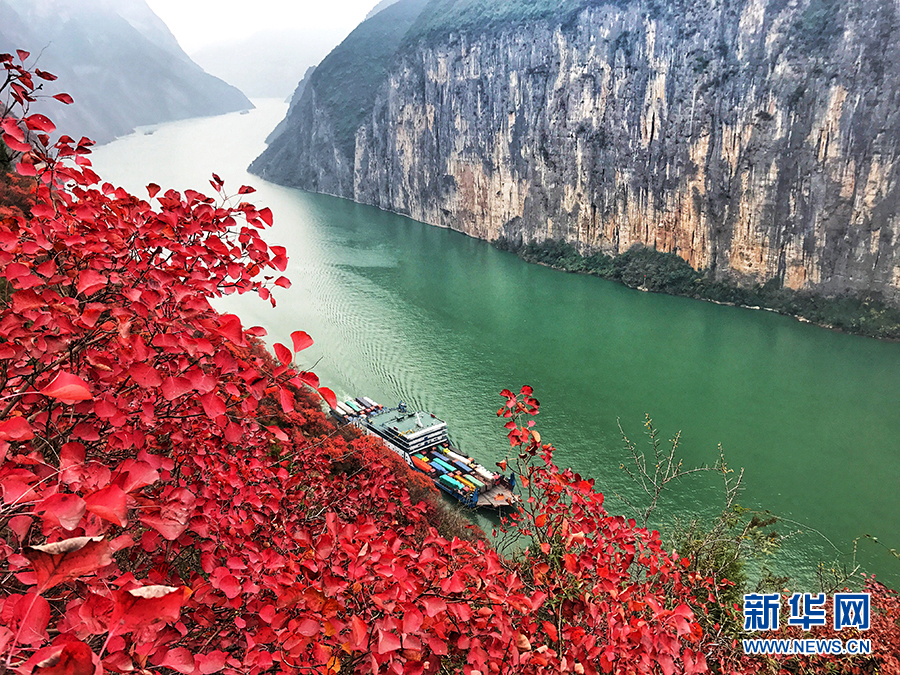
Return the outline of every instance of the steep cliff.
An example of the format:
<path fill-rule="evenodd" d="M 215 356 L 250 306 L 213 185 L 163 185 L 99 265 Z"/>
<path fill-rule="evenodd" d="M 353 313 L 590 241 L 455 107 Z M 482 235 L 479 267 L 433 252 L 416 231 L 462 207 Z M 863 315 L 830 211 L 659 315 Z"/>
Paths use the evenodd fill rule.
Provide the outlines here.
<path fill-rule="evenodd" d="M 363 38 L 373 23 L 406 11 L 417 19 L 378 56 L 368 82 L 375 94 L 348 112 L 330 92 L 330 62 L 363 57 L 370 48 L 354 34 L 322 63 L 287 121 L 287 129 L 250 168 L 276 182 L 347 197 L 490 240 L 537 241 L 562 238 L 583 252 L 621 253 L 638 243 L 678 254 L 696 268 L 743 283 L 779 280 L 787 287 L 832 293 L 849 290 L 879 291 L 896 303 L 900 298 L 900 23 L 896 1 L 778 0 L 620 0 L 616 2 L 524 0 L 431 0 L 423 10 L 412 0 L 402 0 L 357 28 Z"/>
<path fill-rule="evenodd" d="M 238 89 L 206 73 L 183 52 L 171 32 L 143 0 L 0 0 L 0 52 L 12 52 L 15 48 L 30 51 L 38 66 L 57 75 L 61 86 L 52 91 L 63 90 L 72 95 L 76 103 L 65 107 L 53 101 L 39 100 L 32 110 L 46 113 L 67 134 L 76 138 L 84 134 L 100 144 L 131 132 L 135 127 L 191 117 L 211 115 L 252 108 L 252 104 Z"/>

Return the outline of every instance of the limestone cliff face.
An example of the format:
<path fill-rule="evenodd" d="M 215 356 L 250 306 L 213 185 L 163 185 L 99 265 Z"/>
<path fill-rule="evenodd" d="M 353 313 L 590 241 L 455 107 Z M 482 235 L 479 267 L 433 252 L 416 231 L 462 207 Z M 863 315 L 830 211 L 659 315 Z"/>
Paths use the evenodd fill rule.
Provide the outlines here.
<path fill-rule="evenodd" d="M 621 0 L 606 4 L 592 2 L 567 18 L 511 23 L 491 31 L 465 30 L 406 41 L 397 51 L 351 147 L 335 139 L 340 112 L 320 103 L 314 79 L 288 121 L 288 129 L 251 168 L 262 176 L 288 185 L 340 195 L 485 239 L 539 240 L 562 237 L 584 251 L 622 252 L 637 243 L 676 253 L 695 266 L 744 283 L 778 278 L 788 287 L 821 291 L 874 290 L 900 302 L 900 5 L 894 0 L 729 0 L 673 1 Z"/>

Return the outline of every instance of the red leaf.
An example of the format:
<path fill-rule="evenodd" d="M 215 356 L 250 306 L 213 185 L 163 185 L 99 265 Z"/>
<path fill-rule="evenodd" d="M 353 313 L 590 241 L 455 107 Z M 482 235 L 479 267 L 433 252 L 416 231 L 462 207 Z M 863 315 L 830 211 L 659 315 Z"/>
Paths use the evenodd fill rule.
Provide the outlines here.
<path fill-rule="evenodd" d="M 319 378 L 315 373 L 307 371 L 299 373 L 298 377 L 291 379 L 291 383 L 299 387 L 305 385 L 315 388 L 319 388 Z"/>
<path fill-rule="evenodd" d="M 287 347 L 280 343 L 275 343 L 274 348 L 277 357 L 281 363 L 285 365 L 289 365 L 292 361 L 293 355 Z"/>
<path fill-rule="evenodd" d="M 294 352 L 299 352 L 307 348 L 313 344 L 312 338 L 304 331 L 296 331 L 291 334 Z"/>
<path fill-rule="evenodd" d="M 275 426 L 267 426 L 266 428 L 279 440 L 285 442 L 290 441 L 290 437 L 282 431 L 279 427 Z"/>
<path fill-rule="evenodd" d="M 19 614 L 20 628 L 19 641 L 29 645 L 39 644 L 47 639 L 47 629 L 51 615 L 50 606 L 46 599 L 33 591 L 27 595 L 21 597 L 16 606 L 15 614 Z"/>
<path fill-rule="evenodd" d="M 25 441 L 34 438 L 33 430 L 25 419 L 21 417 L 11 417 L 8 419 L 0 422 L 0 441 Z"/>
<path fill-rule="evenodd" d="M 125 633 L 143 628 L 159 621 L 168 622 L 177 621 L 180 615 L 180 611 L 186 596 L 187 588 L 159 585 L 151 585 L 129 590 L 117 591 L 114 595 L 116 605 L 113 615 L 113 624 L 122 625 L 119 632 Z"/>
<path fill-rule="evenodd" d="M 559 640 L 558 633 L 556 626 L 552 623 L 548 621 L 543 621 L 542 624 L 544 630 L 547 634 L 551 641 L 555 642 Z"/>
<path fill-rule="evenodd" d="M 321 623 L 313 619 L 304 619 L 299 625 L 295 631 L 307 637 L 312 637 L 318 634 L 321 629 Z"/>
<path fill-rule="evenodd" d="M 256 189 L 252 187 L 248 186 L 244 185 L 246 186 L 241 186 L 238 191 L 238 194 L 250 194 L 256 192 Z"/>
<path fill-rule="evenodd" d="M 227 573 L 217 579 L 217 581 L 213 584 L 222 591 L 228 599 L 233 599 L 240 595 L 242 588 L 236 577 L 229 573 Z"/>
<path fill-rule="evenodd" d="M 450 577 L 444 579 L 441 583 L 441 588 L 444 593 L 462 593 L 465 589 L 463 577 L 459 571 L 453 573 Z"/>
<path fill-rule="evenodd" d="M 11 531 L 15 534 L 17 539 L 21 542 L 29 530 L 32 524 L 32 518 L 28 516 L 15 516 L 10 518 L 7 524 Z"/>
<path fill-rule="evenodd" d="M 51 73 L 35 68 L 34 73 L 40 78 L 46 81 L 54 81 L 58 79 L 57 76 Z"/>
<path fill-rule="evenodd" d="M 267 225 L 272 226 L 273 224 L 273 216 L 270 208 L 266 207 L 258 211 L 259 215 L 262 219 Z M 273 247 L 273 249 L 277 247 Z"/>
<path fill-rule="evenodd" d="M 30 152 L 32 148 L 29 144 L 18 140 L 8 134 L 3 134 L 3 139 L 7 146 L 16 152 Z"/>
<path fill-rule="evenodd" d="M 126 492 L 117 486 L 113 485 L 100 490 L 87 497 L 86 502 L 86 510 L 123 528 L 127 523 Z"/>
<path fill-rule="evenodd" d="M 39 651 L 40 659 L 32 671 L 33 675 L 95 675 L 95 665 L 93 661 L 94 655 L 89 646 L 79 641 L 74 641 L 66 635 L 65 641 L 60 644 L 47 648 L 47 653 L 42 654 L 45 650 Z"/>
<path fill-rule="evenodd" d="M 135 363 L 129 370 L 129 374 L 138 385 L 144 388 L 153 388 L 161 386 L 162 379 L 157 371 L 150 366 L 143 363 Z"/>
<path fill-rule="evenodd" d="M 288 261 L 285 248 L 280 246 L 272 246 L 271 249 L 275 256 L 272 260 L 272 264 L 280 271 L 285 271 Z"/>
<path fill-rule="evenodd" d="M 178 647 L 167 651 L 162 661 L 159 665 L 165 667 L 170 668 L 185 675 L 189 675 L 194 672 L 196 667 L 193 655 L 186 649 L 182 647 Z"/>
<path fill-rule="evenodd" d="M 690 648 L 685 648 L 683 655 L 684 663 L 684 675 L 699 675 L 708 672 L 708 666 L 705 660 L 705 655 L 701 652 L 695 654 Z"/>
<path fill-rule="evenodd" d="M 20 142 L 25 142 L 26 138 L 24 132 L 20 127 L 17 120 L 11 117 L 8 117 L 0 120 L 0 129 L 2 129 L 4 133 L 8 134 Z"/>
<path fill-rule="evenodd" d="M 359 617 L 355 615 L 351 618 L 350 626 L 351 628 L 351 639 L 349 647 L 353 650 L 361 651 L 365 650 L 368 645 L 368 628 L 366 622 Z"/>
<path fill-rule="evenodd" d="M 674 675 L 675 671 L 675 663 L 671 656 L 667 654 L 660 654 L 656 656 L 656 660 L 662 671 L 663 675 Z"/>
<path fill-rule="evenodd" d="M 55 378 L 48 384 L 39 391 L 49 397 L 57 399 L 64 403 L 73 404 L 80 401 L 89 400 L 93 398 L 85 381 L 67 372 L 59 372 Z"/>
<path fill-rule="evenodd" d="M 680 636 L 688 635 L 691 631 L 691 620 L 694 618 L 692 612 L 686 604 L 682 603 L 672 611 L 673 620 L 676 626 L 677 634 Z"/>
<path fill-rule="evenodd" d="M 152 199 L 158 194 L 161 189 L 159 185 L 154 183 L 149 183 L 146 188 L 148 192 L 150 199 Z"/>
<path fill-rule="evenodd" d="M 419 630 L 423 623 L 423 617 L 418 611 L 411 609 L 404 612 L 402 620 L 402 633 L 405 635 L 413 633 Z"/>
<path fill-rule="evenodd" d="M 232 314 L 224 314 L 219 317 L 219 331 L 222 335 L 238 345 L 244 345 L 243 330 L 240 318 Z"/>
<path fill-rule="evenodd" d="M 78 274 L 77 291 L 86 295 L 90 295 L 106 286 L 108 282 L 108 278 L 94 270 L 86 270 Z"/>
<path fill-rule="evenodd" d="M 42 114 L 33 114 L 26 117 L 23 120 L 29 129 L 45 133 L 52 133 L 56 128 L 52 121 Z"/>
<path fill-rule="evenodd" d="M 402 646 L 400 638 L 395 634 L 391 632 L 380 629 L 378 631 L 378 641 L 376 651 L 380 654 L 388 653 L 389 652 L 399 650 Z"/>
<path fill-rule="evenodd" d="M 108 543 L 101 537 L 76 537 L 44 545 L 27 547 L 24 550 L 25 555 L 32 563 L 37 576 L 38 590 L 43 591 L 69 580 L 92 573 L 112 562 Z"/>
<path fill-rule="evenodd" d="M 216 650 L 207 654 L 198 654 L 196 657 L 197 664 L 201 673 L 207 675 L 221 671 L 225 668 L 227 655 L 224 651 Z"/>
<path fill-rule="evenodd" d="M 185 377 L 170 377 L 163 381 L 161 388 L 162 394 L 167 401 L 172 401 L 189 392 L 193 391 L 193 387 L 189 379 Z"/>
<path fill-rule="evenodd" d="M 442 598 L 429 596 L 422 598 L 422 604 L 425 609 L 426 614 L 430 617 L 433 617 L 442 612 L 446 611 L 447 607 L 447 603 Z"/>
<path fill-rule="evenodd" d="M 72 97 L 66 93 L 60 93 L 51 97 L 67 105 L 71 105 L 74 101 Z"/>
<path fill-rule="evenodd" d="M 331 408 L 335 408 L 337 404 L 336 396 L 332 390 L 326 387 L 321 387 L 317 389 L 318 393 L 322 396 Z"/>
<path fill-rule="evenodd" d="M 295 403 L 293 398 L 290 392 L 283 388 L 280 388 L 280 401 L 283 411 L 287 414 L 295 411 Z"/>
<path fill-rule="evenodd" d="M 200 397 L 200 401 L 206 413 L 211 419 L 215 419 L 222 415 L 224 415 L 227 409 L 225 402 L 214 391 Z"/>
<path fill-rule="evenodd" d="M 23 63 L 29 58 L 30 54 L 30 52 L 21 49 L 17 49 L 16 52 L 19 58 Z"/>
<path fill-rule="evenodd" d="M 291 288 L 291 282 L 287 277 L 281 276 L 273 282 L 277 286 L 284 288 Z"/>
<path fill-rule="evenodd" d="M 175 541 L 185 530 L 192 514 L 196 497 L 185 488 L 178 488 L 172 492 L 166 500 L 159 508 L 157 512 L 143 512 L 138 519 L 144 524 L 153 528 L 169 541 Z"/>
<path fill-rule="evenodd" d="M 16 172 L 20 175 L 26 177 L 33 177 L 37 176 L 37 171 L 34 165 L 23 162 L 19 162 L 16 166 Z"/>
<path fill-rule="evenodd" d="M 154 483 L 160 478 L 159 473 L 151 467 L 148 462 L 129 459 L 120 465 L 119 470 L 121 473 L 121 477 L 117 482 L 125 493 L 129 493 Z"/>
<path fill-rule="evenodd" d="M 72 530 L 76 528 L 84 515 L 87 502 L 77 495 L 71 494 L 57 493 L 46 498 L 36 507 L 36 512 L 45 514 L 45 519 L 49 518 L 51 522 L 55 522 L 67 530 Z"/>

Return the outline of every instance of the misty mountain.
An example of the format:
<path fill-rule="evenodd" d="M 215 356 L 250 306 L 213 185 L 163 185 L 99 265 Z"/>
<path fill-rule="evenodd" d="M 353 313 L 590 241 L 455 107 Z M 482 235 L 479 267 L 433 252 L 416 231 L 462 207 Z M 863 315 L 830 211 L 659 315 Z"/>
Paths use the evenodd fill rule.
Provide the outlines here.
<path fill-rule="evenodd" d="M 0 0 L 0 53 L 23 49 L 33 54 L 27 63 L 58 75 L 59 80 L 46 86 L 47 93 L 68 92 L 76 102 L 67 107 L 54 101 L 40 101 L 31 108 L 43 112 L 55 121 L 60 131 L 74 137 L 88 136 L 100 144 L 129 133 L 136 127 L 187 118 L 220 114 L 254 107 L 238 89 L 207 73 L 187 56 L 165 24 L 143 0 Z"/>
<path fill-rule="evenodd" d="M 383 10 L 399 1 L 397 0 L 382 0 L 366 15 L 365 20 L 369 19 Z"/>

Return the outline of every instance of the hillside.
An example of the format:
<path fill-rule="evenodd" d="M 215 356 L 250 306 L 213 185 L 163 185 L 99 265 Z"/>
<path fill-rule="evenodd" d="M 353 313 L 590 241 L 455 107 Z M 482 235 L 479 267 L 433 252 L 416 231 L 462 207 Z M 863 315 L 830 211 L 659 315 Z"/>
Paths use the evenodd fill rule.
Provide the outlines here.
<path fill-rule="evenodd" d="M 40 100 L 33 111 L 51 111 L 70 135 L 88 136 L 100 144 L 131 132 L 135 127 L 186 118 L 219 114 L 251 108 L 252 104 L 239 90 L 206 73 L 185 54 L 165 25 L 142 0 L 0 0 L 0 52 L 12 52 L 15 48 L 30 51 L 39 68 L 56 73 L 66 84 L 66 90 L 76 102 L 62 111 Z"/>
<path fill-rule="evenodd" d="M 339 195 L 513 247 L 552 241 L 572 245 L 579 254 L 620 254 L 638 245 L 676 254 L 712 280 L 747 287 L 765 284 L 824 295 L 869 294 L 900 303 L 900 112 L 900 38 L 896 4 L 885 0 L 843 6 L 828 0 L 803 0 L 798 4 L 749 0 L 723 4 L 629 0 L 618 2 L 519 0 L 432 0 L 425 5 L 404 0 L 364 23 L 326 59 L 288 119 L 288 128 L 251 167 L 256 174 L 282 184 Z M 377 19 L 392 10 L 417 15 L 401 37 L 398 21 L 388 49 L 368 44 Z M 354 88 L 354 105 L 341 105 L 335 88 L 342 80 L 338 63 L 374 63 Z"/>

